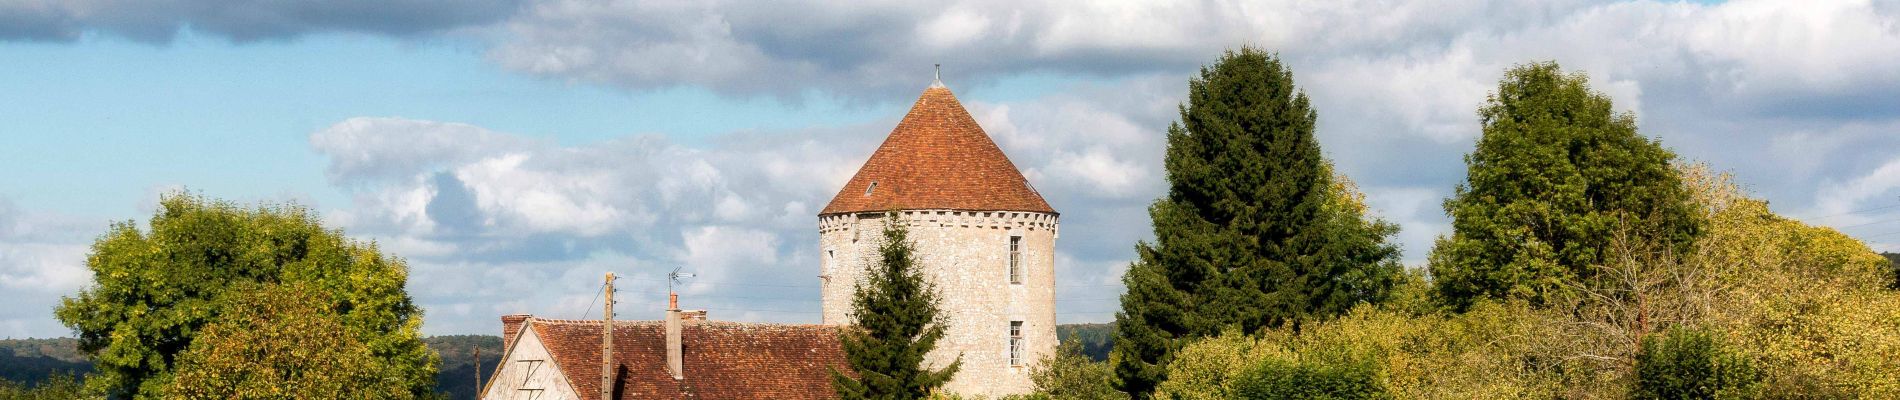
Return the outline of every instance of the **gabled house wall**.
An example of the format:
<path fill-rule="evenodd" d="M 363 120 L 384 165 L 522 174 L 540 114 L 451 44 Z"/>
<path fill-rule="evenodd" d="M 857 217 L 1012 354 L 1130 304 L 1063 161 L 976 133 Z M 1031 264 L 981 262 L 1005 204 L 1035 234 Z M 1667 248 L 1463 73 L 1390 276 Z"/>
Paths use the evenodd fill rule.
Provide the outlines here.
<path fill-rule="evenodd" d="M 535 321 L 529 320 L 516 337 L 516 342 L 506 347 L 510 349 L 480 398 L 487 400 L 554 400 L 579 399 L 563 371 L 542 342 L 533 325 Z"/>

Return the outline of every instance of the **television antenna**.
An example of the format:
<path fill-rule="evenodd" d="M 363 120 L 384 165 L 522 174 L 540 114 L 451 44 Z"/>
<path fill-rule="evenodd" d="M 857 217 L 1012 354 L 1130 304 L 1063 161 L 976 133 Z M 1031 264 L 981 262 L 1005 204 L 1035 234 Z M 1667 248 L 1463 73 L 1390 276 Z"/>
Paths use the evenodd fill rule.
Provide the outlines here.
<path fill-rule="evenodd" d="M 678 310 L 677 299 L 677 294 L 674 286 L 681 284 L 682 279 L 697 276 L 693 273 L 682 272 L 683 267 L 677 267 L 667 275 L 668 281 L 668 289 L 669 309 Z"/>

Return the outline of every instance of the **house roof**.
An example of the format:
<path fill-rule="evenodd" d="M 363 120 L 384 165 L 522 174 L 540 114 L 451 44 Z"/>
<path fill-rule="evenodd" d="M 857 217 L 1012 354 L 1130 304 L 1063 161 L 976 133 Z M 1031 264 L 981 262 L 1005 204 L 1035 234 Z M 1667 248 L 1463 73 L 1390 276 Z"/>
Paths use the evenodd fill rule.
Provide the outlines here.
<path fill-rule="evenodd" d="M 834 399 L 830 369 L 848 370 L 836 327 L 820 325 L 763 324 L 708 321 L 684 321 L 681 337 L 684 379 L 674 380 L 667 369 L 664 324 L 660 321 L 614 321 L 614 353 L 620 369 L 615 391 L 620 399 L 687 398 L 724 399 Z M 601 353 L 601 322 L 597 320 L 534 320 L 529 324 L 582 400 L 599 400 Z"/>
<path fill-rule="evenodd" d="M 1019 211 L 1056 213 L 968 113 L 949 89 L 934 84 L 925 90 L 907 114 L 881 145 L 819 215 L 898 210 L 942 209 L 976 211 Z"/>

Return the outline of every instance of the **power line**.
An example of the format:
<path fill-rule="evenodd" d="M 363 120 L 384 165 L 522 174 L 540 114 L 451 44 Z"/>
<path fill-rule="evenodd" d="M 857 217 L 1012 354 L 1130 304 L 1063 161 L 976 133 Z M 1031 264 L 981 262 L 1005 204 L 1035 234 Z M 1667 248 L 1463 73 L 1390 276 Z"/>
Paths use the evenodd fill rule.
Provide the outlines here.
<path fill-rule="evenodd" d="M 1900 231 L 1893 231 L 1879 234 L 1864 236 L 1861 237 L 1863 240 L 1871 238 L 1880 237 L 1891 235 L 1900 234 Z"/>
<path fill-rule="evenodd" d="M 596 297 L 591 301 L 586 309 L 583 313 L 581 317 L 576 319 L 585 319 L 588 314 L 591 314 L 591 309 L 593 305 L 599 300 L 601 295 L 604 291 L 606 283 L 603 282 L 601 286 L 597 290 Z"/>
<path fill-rule="evenodd" d="M 1815 220 L 1819 220 L 1854 214 L 1871 211 L 1874 211 L 1900 207 L 1899 203 L 1890 205 L 1865 209 L 1851 211 L 1830 215 L 1813 218 Z"/>
<path fill-rule="evenodd" d="M 1896 222 L 1900 222 L 1900 220 L 1882 220 L 1878 221 L 1852 225 L 1836 227 L 1836 229 L 1844 229 L 1872 225 L 1887 223 Z"/>

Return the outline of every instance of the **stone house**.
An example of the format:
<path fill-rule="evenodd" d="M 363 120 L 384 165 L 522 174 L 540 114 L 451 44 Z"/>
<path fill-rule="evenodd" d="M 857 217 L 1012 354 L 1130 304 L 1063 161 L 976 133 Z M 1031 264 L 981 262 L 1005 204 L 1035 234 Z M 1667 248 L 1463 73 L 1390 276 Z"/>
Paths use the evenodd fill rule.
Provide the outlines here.
<path fill-rule="evenodd" d="M 851 323 L 851 297 L 868 262 L 876 260 L 884 226 L 895 218 L 908 226 L 924 274 L 938 291 L 947 334 L 924 362 L 934 368 L 962 359 L 961 369 L 943 389 L 960 395 L 995 397 L 1032 391 L 1029 373 L 1034 363 L 1055 350 L 1054 242 L 1058 236 L 1057 214 L 939 80 L 926 88 L 903 119 L 819 215 L 822 325 L 747 324 L 706 321 L 701 313 L 670 311 L 664 322 L 613 322 L 615 398 L 801 399 L 833 397 L 828 368 L 845 365 L 836 330 Z M 483 394 L 484 399 L 600 399 L 602 321 L 551 320 L 516 315 L 504 317 L 504 360 Z"/>

